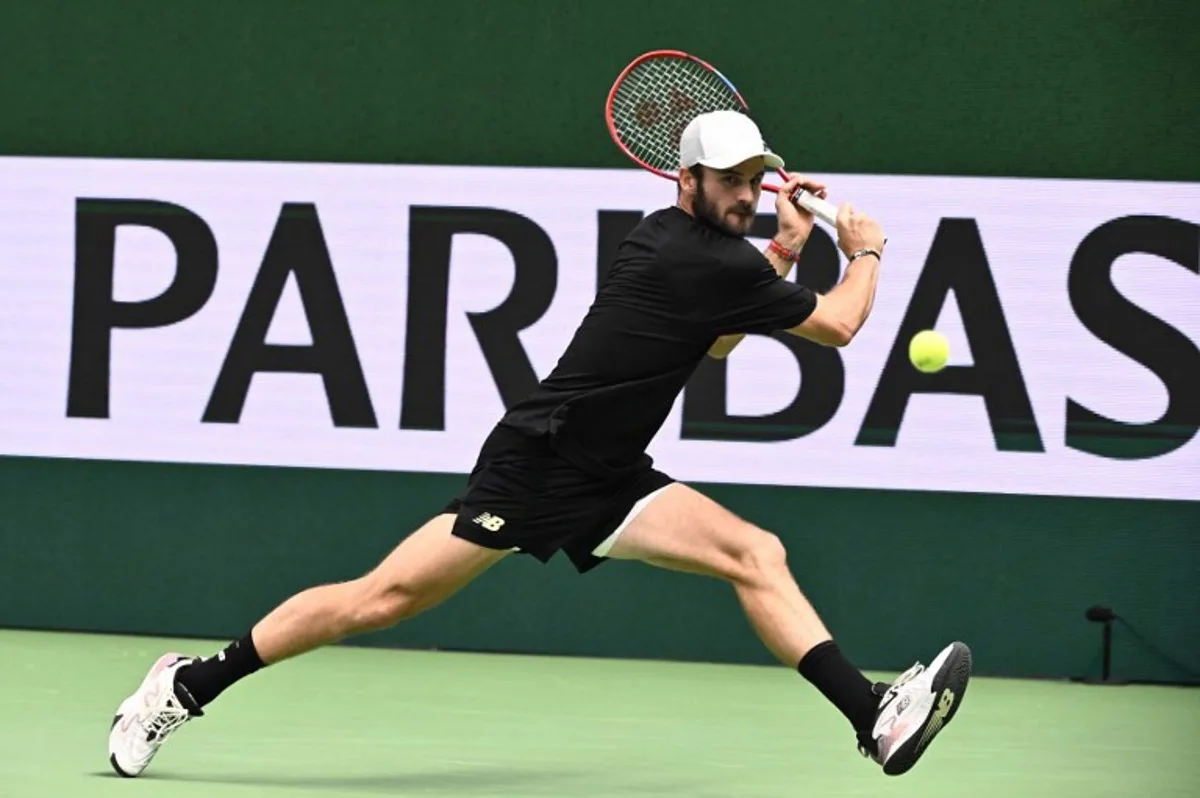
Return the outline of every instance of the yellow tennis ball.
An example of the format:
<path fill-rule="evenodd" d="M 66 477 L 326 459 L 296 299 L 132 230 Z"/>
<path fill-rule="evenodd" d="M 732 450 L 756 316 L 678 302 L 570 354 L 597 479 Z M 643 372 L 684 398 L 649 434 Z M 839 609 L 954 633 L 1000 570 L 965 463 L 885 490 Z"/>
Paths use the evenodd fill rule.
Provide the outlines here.
<path fill-rule="evenodd" d="M 909 350 L 910 361 L 919 370 L 926 373 L 933 373 L 941 370 L 947 363 L 950 353 L 949 343 L 943 335 L 933 330 L 924 330 L 917 333 L 910 341 Z"/>

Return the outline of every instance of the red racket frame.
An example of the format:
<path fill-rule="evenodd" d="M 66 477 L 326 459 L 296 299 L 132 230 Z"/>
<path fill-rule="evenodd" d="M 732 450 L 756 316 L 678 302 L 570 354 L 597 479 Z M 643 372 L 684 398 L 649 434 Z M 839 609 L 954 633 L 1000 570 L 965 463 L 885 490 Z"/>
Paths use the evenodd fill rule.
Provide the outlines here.
<path fill-rule="evenodd" d="M 745 112 L 749 115 L 749 105 L 731 81 L 710 63 L 694 55 L 680 50 L 660 49 L 642 54 L 625 67 L 615 80 L 607 96 L 605 107 L 605 119 L 610 136 L 624 154 L 641 167 L 664 178 L 678 181 L 678 174 L 659 169 L 647 163 L 632 152 L 620 138 L 613 117 L 613 103 L 618 90 L 625 79 L 636 67 L 649 60 L 665 57 L 687 59 L 713 73 L 728 86 Z M 836 224 L 836 206 L 802 189 L 791 197 L 792 201 L 810 211 L 830 224 Z M 781 187 L 764 183 L 762 188 L 776 194 Z M 788 173 L 781 167 L 775 170 L 784 181 L 789 179 Z"/>

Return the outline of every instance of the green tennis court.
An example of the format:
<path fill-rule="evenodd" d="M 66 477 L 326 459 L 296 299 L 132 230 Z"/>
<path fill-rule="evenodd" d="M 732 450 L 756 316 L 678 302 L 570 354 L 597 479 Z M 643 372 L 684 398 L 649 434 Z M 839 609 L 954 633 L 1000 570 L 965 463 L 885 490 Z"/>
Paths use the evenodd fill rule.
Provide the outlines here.
<path fill-rule="evenodd" d="M 104 743 L 115 704 L 136 686 L 152 660 L 166 649 L 210 654 L 219 641 L 175 641 L 149 638 L 0 631 L 0 795 L 4 798 L 66 798 L 70 796 L 360 796 L 364 795 L 491 796 L 902 796 L 1111 798 L 1200 795 L 1200 766 L 1190 752 L 1200 724 L 1200 690 L 1151 686 L 1099 687 L 1067 683 L 976 678 L 954 724 L 910 774 L 891 780 L 857 754 L 844 719 L 798 676 L 780 668 L 346 648 L 325 649 L 252 677 L 231 689 L 206 715 L 178 732 L 142 778 L 130 781 L 109 774 Z"/>

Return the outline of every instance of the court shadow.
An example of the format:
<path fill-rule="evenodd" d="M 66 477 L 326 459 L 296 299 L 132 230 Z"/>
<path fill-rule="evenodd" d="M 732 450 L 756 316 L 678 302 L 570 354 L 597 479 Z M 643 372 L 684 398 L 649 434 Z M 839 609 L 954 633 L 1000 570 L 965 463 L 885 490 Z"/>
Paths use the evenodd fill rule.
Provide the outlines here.
<path fill-rule="evenodd" d="M 349 775 L 307 776 L 266 773 L 223 773 L 202 775 L 163 772 L 149 773 L 139 779 L 163 782 L 183 782 L 200 784 L 322 791 L 344 791 L 401 795 L 412 794 L 492 795 L 498 788 L 537 789 L 544 793 L 587 795 L 587 779 L 596 775 L 589 771 L 479 766 L 454 770 L 444 769 L 435 771 Z"/>
<path fill-rule="evenodd" d="M 631 798 L 655 796 L 688 796 L 692 798 L 716 798 L 703 784 L 662 781 L 614 784 L 611 770 L 531 768 L 487 766 L 471 766 L 455 770 L 443 769 L 435 771 L 361 775 L 293 776 L 271 773 L 221 773 L 208 775 L 157 771 L 139 777 L 139 781 L 205 784 L 215 786 L 237 786 L 323 792 L 337 791 L 395 795 L 494 795 L 498 789 L 525 791 L 532 795 L 571 796 L 575 798 L 608 798 L 616 793 Z M 96 777 L 119 778 L 110 771 L 92 773 Z"/>

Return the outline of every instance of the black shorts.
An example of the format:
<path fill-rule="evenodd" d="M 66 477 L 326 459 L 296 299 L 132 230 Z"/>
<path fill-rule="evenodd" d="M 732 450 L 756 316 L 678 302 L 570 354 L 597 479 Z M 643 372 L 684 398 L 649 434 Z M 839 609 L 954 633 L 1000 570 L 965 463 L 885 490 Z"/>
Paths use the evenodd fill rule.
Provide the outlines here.
<path fill-rule="evenodd" d="M 638 501 L 675 480 L 649 466 L 618 477 L 601 477 L 578 468 L 553 450 L 545 439 L 529 437 L 505 426 L 497 426 L 485 441 L 464 492 L 450 502 L 444 511 L 457 515 L 452 534 L 487 548 L 502 550 L 516 549 L 546 563 L 558 550 L 564 551 L 581 574 L 605 561 L 591 552 L 615 531 Z"/>

